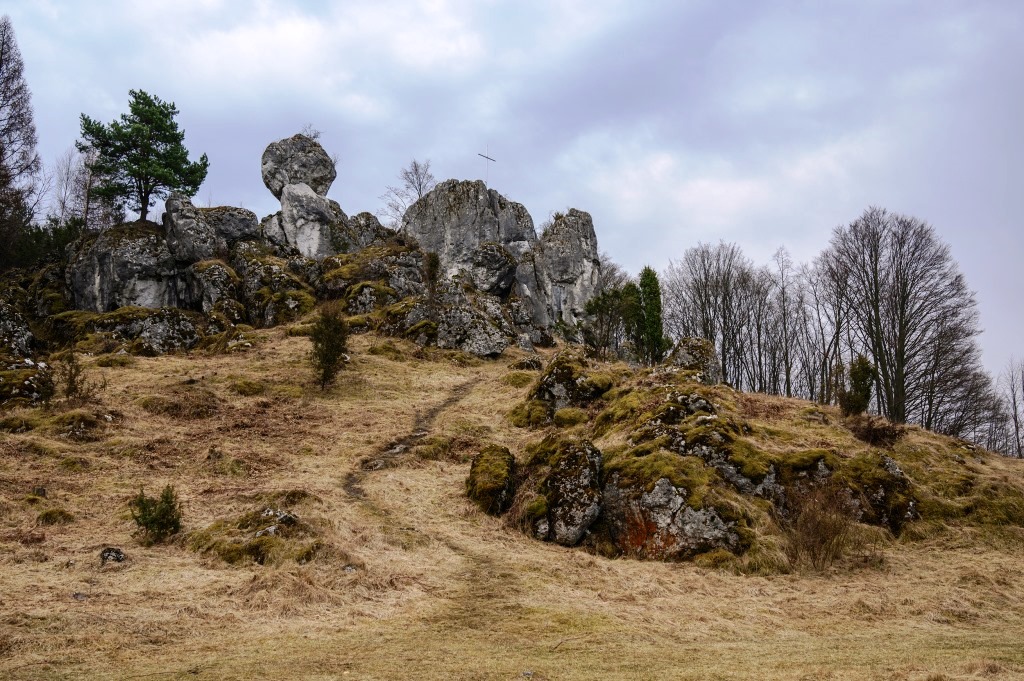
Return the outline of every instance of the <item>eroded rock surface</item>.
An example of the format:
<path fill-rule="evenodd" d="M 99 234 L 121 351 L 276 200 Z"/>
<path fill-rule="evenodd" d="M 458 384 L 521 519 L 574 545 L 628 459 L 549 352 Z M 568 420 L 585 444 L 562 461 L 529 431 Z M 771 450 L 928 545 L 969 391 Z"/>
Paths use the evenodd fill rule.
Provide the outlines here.
<path fill-rule="evenodd" d="M 85 244 L 73 257 L 67 269 L 68 285 L 73 295 L 73 302 L 77 309 L 105 312 L 126 306 L 157 307 L 184 307 L 177 264 L 168 247 L 164 232 L 159 225 L 147 222 L 127 224 L 107 230 Z"/>
<path fill-rule="evenodd" d="M 601 511 L 600 475 L 602 459 L 601 453 L 590 441 L 548 438 L 534 448 L 525 467 L 523 487 L 533 496 L 526 509 L 526 520 L 536 538 L 568 546 L 574 546 L 580 542 Z"/>
<path fill-rule="evenodd" d="M 739 544 L 739 536 L 731 524 L 725 521 L 714 508 L 693 508 L 687 504 L 689 490 L 674 485 L 666 478 L 659 478 L 649 491 L 641 485 L 625 484 L 614 474 L 603 489 L 604 501 L 602 515 L 614 543 L 625 554 L 637 557 L 662 560 L 680 560 L 715 549 L 735 550 Z"/>
<path fill-rule="evenodd" d="M 305 184 L 321 197 L 326 195 L 337 175 L 335 165 L 330 156 L 318 142 L 302 134 L 297 135 L 272 143 L 264 151 L 261 162 L 263 182 L 276 198 L 281 199 L 284 188 L 289 185 L 298 184 Z"/>

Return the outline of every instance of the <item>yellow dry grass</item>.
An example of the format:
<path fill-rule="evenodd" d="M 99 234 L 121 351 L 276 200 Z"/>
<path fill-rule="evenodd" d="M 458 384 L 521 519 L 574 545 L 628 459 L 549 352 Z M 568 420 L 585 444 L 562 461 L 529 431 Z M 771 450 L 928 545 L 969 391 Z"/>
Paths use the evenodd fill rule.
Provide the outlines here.
<path fill-rule="evenodd" d="M 382 340 L 369 335 L 352 337 L 353 364 L 326 395 L 313 388 L 305 356 L 309 340 L 272 330 L 250 351 L 238 355 L 140 358 L 129 367 L 90 368 L 108 379 L 99 404 L 85 406 L 99 417 L 100 428 L 83 437 L 48 428 L 0 437 L 0 678 L 375 679 L 927 679 L 1024 679 L 1024 534 L 1012 528 L 985 531 L 957 527 L 922 540 L 883 545 L 865 568 L 853 562 L 826 575 L 745 576 L 677 564 L 613 560 L 536 542 L 477 511 L 463 496 L 467 452 L 478 442 L 493 441 L 517 450 L 538 434 L 512 427 L 504 415 L 526 392 L 506 381 L 508 359 L 473 364 L 438 352 L 421 359 L 413 346 L 392 340 L 397 352 L 368 352 Z M 186 534 L 247 511 L 290 490 L 309 494 L 293 509 L 317 528 L 329 550 L 309 564 L 236 565 L 190 550 L 187 539 L 145 548 L 134 539 L 126 503 L 142 487 L 155 494 L 172 483 L 184 503 Z M 214 413 L 196 418 L 145 409 L 146 397 L 207 400 L 214 395 Z M 417 447 L 382 453 L 416 431 L 453 444 L 440 457 L 416 457 Z M 749 404 L 760 419 L 798 413 L 803 403 Z M 75 517 L 69 524 L 38 526 L 39 513 L 58 506 Z M 100 566 L 98 551 L 107 546 L 122 547 L 130 559 Z M 235 388 L 241 380 L 259 383 L 264 389 L 246 397 Z M 1022 465 L 998 461 L 1001 474 L 1022 477 Z"/>

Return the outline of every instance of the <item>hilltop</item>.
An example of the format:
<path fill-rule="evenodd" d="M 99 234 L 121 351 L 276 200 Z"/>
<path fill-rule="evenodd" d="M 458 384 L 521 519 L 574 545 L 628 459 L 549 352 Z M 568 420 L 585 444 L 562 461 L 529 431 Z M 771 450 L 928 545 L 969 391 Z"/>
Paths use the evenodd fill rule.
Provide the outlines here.
<path fill-rule="evenodd" d="M 368 333 L 350 338 L 351 362 L 332 391 L 313 388 L 301 317 L 294 326 L 252 332 L 229 352 L 198 351 L 154 357 L 102 354 L 84 358 L 88 377 L 105 382 L 91 402 L 15 408 L 4 415 L 0 480 L 0 536 L 3 568 L 0 671 L 9 678 L 160 676 L 197 678 L 308 677 L 337 678 L 765 678 L 1009 679 L 1023 677 L 1024 588 L 1017 576 L 1024 539 L 1023 464 L 910 426 L 892 442 L 865 443 L 834 408 L 702 384 L 698 372 L 679 368 L 641 369 L 583 359 L 556 347 L 537 356 L 511 347 L 495 360 Z M 738 532 L 739 543 L 725 550 L 700 551 L 685 562 L 631 559 L 595 525 L 574 549 L 534 538 L 536 526 L 487 514 L 465 495 L 472 460 L 489 446 L 506 447 L 526 471 L 548 437 L 591 441 L 603 457 L 602 479 L 614 473 L 685 483 Z M 726 476 L 726 463 L 761 486 L 771 468 L 784 490 L 820 460 L 870 498 L 877 471 L 897 467 L 903 480 L 900 517 L 863 514 L 848 551 L 822 572 L 789 560 L 781 518 L 770 511 L 770 495 L 747 494 Z M 672 434 L 692 435 L 701 415 L 668 418 L 666 394 L 701 396 L 727 428 L 731 459 L 672 454 Z M 171 483 L 184 503 L 184 530 L 169 543 L 146 546 L 137 540 L 127 504 L 142 488 L 153 494 Z M 561 407 L 549 379 L 568 363 L 573 384 L 589 388 Z M 123 549 L 127 560 L 100 565 L 99 552 L 108 546 Z M 662 430 L 650 430 L 655 410 Z"/>

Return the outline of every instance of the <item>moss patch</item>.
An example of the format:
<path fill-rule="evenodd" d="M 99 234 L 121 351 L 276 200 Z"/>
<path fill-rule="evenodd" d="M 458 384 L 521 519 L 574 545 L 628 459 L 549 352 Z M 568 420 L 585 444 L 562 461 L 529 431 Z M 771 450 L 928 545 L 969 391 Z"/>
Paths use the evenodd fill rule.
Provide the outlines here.
<path fill-rule="evenodd" d="M 64 525 L 74 522 L 74 515 L 66 510 L 58 507 L 45 510 L 37 516 L 37 524 L 49 526 L 56 525 Z"/>
<path fill-rule="evenodd" d="M 511 371 L 503 376 L 501 380 L 505 384 L 517 388 L 522 388 L 531 384 L 534 380 L 534 375 L 531 374 L 524 371 Z"/>
<path fill-rule="evenodd" d="M 466 481 L 466 495 L 486 513 L 498 515 L 505 511 L 511 503 L 515 490 L 514 484 L 516 468 L 515 458 L 507 448 L 492 444 L 483 448 L 473 459 L 469 475 Z"/>

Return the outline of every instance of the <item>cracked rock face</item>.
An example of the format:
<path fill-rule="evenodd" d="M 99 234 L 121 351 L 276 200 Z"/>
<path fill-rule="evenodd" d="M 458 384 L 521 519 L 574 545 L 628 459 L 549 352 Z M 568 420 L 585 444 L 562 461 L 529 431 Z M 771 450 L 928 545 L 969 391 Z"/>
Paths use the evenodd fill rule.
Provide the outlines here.
<path fill-rule="evenodd" d="M 336 169 L 332 159 L 318 142 L 302 134 L 296 135 L 270 144 L 263 153 L 261 164 L 263 182 L 276 198 L 281 199 L 285 187 L 294 184 L 305 184 L 321 197 L 326 195 L 336 177 Z"/>
<path fill-rule="evenodd" d="M 282 209 L 279 215 L 279 224 L 287 243 L 305 257 L 321 259 L 339 252 L 339 240 L 343 230 L 347 228 L 348 219 L 338 203 L 319 194 L 305 183 L 285 185 L 280 196 Z"/>
<path fill-rule="evenodd" d="M 161 229 L 153 223 L 132 223 L 107 230 L 98 236 L 93 243 L 77 253 L 69 264 L 67 272 L 68 282 L 77 309 L 101 312 L 111 311 L 124 306 L 134 306 L 154 308 L 184 306 L 176 264 Z"/>
<path fill-rule="evenodd" d="M 547 280 L 550 293 L 547 312 L 552 322 L 562 321 L 571 325 L 583 320 L 585 305 L 595 294 L 600 272 L 597 240 L 590 214 L 576 209 L 569 209 L 565 215 L 558 214 L 540 239 L 540 272 Z"/>
<path fill-rule="evenodd" d="M 409 209 L 403 220 L 402 230 L 416 239 L 423 250 L 438 254 L 444 276 L 452 277 L 464 272 L 478 289 L 503 299 L 513 297 L 520 302 L 533 326 L 547 328 L 560 320 L 572 326 L 582 318 L 584 306 L 595 292 L 599 271 L 597 242 L 590 214 L 573 209 L 557 217 L 539 241 L 531 217 L 523 206 L 507 199 L 481 182 L 449 180 L 438 185 Z"/>
<path fill-rule="evenodd" d="M 163 224 L 166 232 L 168 249 L 178 262 L 192 263 L 216 257 L 225 253 L 237 242 L 245 240 L 260 240 L 261 232 L 256 216 L 252 211 L 233 207 L 196 208 L 185 195 L 173 194 L 166 201 L 166 210 L 163 217 Z"/>
<path fill-rule="evenodd" d="M 536 468 L 526 474 L 540 477 L 538 491 L 546 501 L 546 512 L 534 520 L 533 529 L 536 538 L 568 546 L 577 545 L 601 512 L 602 495 L 599 481 L 602 458 L 601 451 L 588 441 L 561 441 L 553 454 L 544 461 L 535 463 Z"/>
<path fill-rule="evenodd" d="M 713 508 L 694 509 L 687 505 L 688 490 L 675 486 L 666 478 L 659 478 L 648 492 L 641 487 L 621 486 L 619 476 L 615 473 L 603 489 L 604 503 L 603 514 L 613 541 L 626 555 L 658 560 L 680 560 L 718 548 L 733 550 L 739 545 L 739 538 L 731 523 L 725 522 Z"/>

